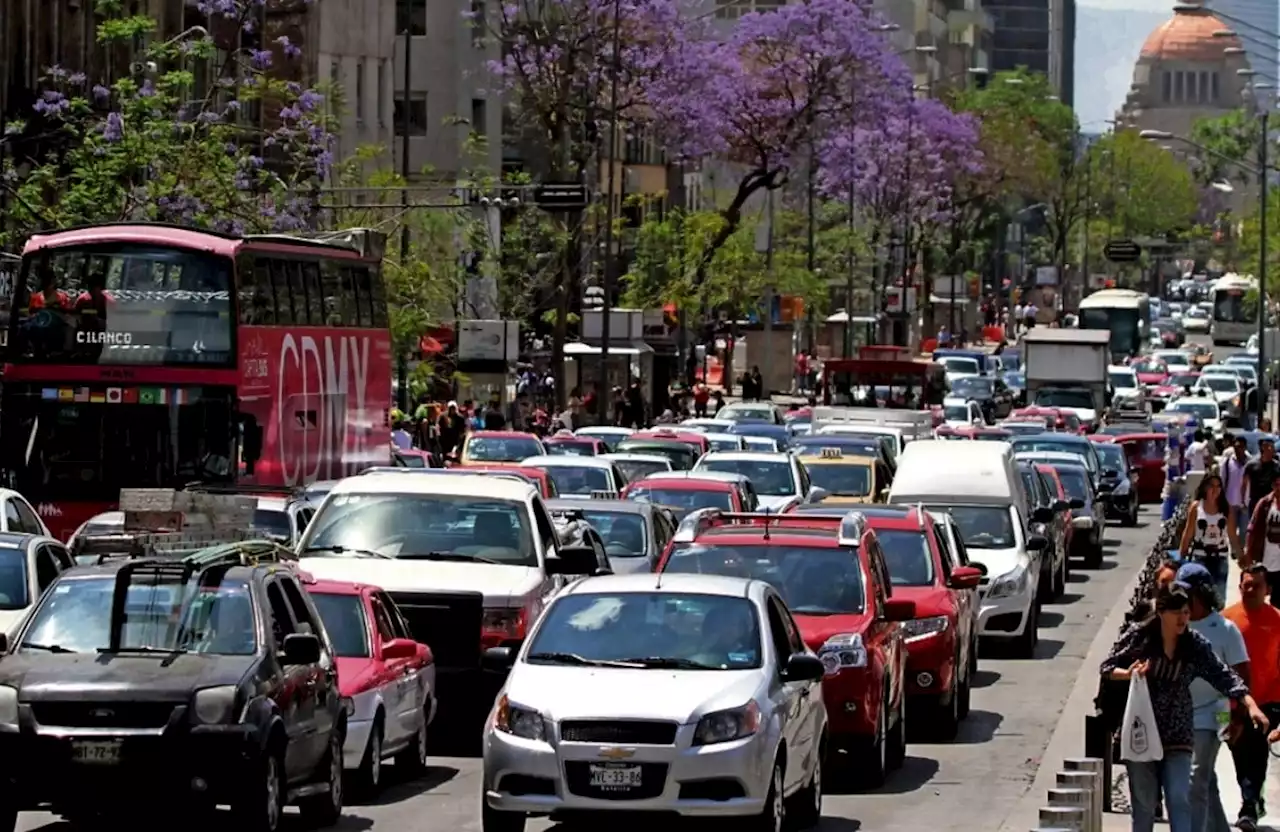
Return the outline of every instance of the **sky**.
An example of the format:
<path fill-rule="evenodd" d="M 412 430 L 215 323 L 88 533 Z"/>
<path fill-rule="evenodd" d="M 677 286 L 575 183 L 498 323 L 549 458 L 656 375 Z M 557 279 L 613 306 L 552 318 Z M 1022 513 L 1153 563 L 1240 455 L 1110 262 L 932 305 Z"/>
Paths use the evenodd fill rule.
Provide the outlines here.
<path fill-rule="evenodd" d="M 1132 82 L 1134 65 L 1146 37 L 1162 22 L 1172 16 L 1172 0 L 1089 0 L 1077 4 L 1076 66 L 1074 104 L 1083 131 L 1101 133 L 1109 129 L 1104 120 L 1112 119 L 1123 102 Z"/>

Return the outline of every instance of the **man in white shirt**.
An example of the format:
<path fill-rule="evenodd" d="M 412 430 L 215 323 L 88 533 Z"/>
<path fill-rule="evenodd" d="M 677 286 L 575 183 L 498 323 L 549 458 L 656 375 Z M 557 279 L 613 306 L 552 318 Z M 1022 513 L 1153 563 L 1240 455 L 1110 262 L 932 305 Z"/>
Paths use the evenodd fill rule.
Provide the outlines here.
<path fill-rule="evenodd" d="M 1248 477 L 1246 469 L 1250 459 L 1247 452 L 1247 441 L 1238 435 L 1233 441 L 1231 452 L 1225 457 L 1220 466 L 1220 473 L 1226 498 L 1233 512 L 1238 538 L 1243 541 L 1248 521 L 1248 492 L 1247 483 Z"/>
<path fill-rule="evenodd" d="M 1021 330 L 1025 316 L 1025 307 L 1019 302 L 1014 309 L 1014 313 L 1013 328 L 1015 333 Z"/>

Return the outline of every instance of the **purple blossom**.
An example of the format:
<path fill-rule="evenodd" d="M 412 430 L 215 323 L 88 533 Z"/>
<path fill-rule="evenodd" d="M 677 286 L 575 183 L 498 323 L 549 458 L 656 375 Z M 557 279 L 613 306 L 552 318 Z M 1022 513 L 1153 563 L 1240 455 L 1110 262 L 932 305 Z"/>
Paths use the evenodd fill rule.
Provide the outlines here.
<path fill-rule="evenodd" d="M 114 143 L 119 141 L 123 138 L 124 130 L 124 121 L 121 113 L 113 111 L 109 113 L 103 123 L 102 130 L 102 136 L 105 141 Z"/>
<path fill-rule="evenodd" d="M 36 112 L 51 118 L 59 117 L 70 109 L 70 102 L 62 93 L 56 90 L 43 90 L 33 107 Z"/>
<path fill-rule="evenodd" d="M 93 86 L 91 93 L 95 101 L 100 104 L 108 101 L 111 96 L 111 90 L 100 84 L 98 84 Z"/>
<path fill-rule="evenodd" d="M 290 41 L 289 37 L 282 35 L 274 41 L 282 49 L 284 56 L 288 59 L 296 59 L 302 56 L 302 50 Z"/>
<path fill-rule="evenodd" d="M 155 96 L 156 92 L 153 82 L 149 79 L 147 79 L 138 91 L 137 95 L 141 98 L 150 98 Z"/>
<path fill-rule="evenodd" d="M 295 104 L 300 111 L 305 112 L 311 112 L 320 107 L 324 100 L 322 95 L 312 90 L 305 90 L 298 94 Z"/>
<path fill-rule="evenodd" d="M 273 57 L 271 50 L 255 50 L 250 50 L 250 63 L 253 68 L 260 71 L 264 71 L 272 67 Z"/>
<path fill-rule="evenodd" d="M 82 72 L 77 72 L 70 75 L 67 80 L 70 85 L 79 87 L 84 85 L 87 81 L 87 76 Z"/>

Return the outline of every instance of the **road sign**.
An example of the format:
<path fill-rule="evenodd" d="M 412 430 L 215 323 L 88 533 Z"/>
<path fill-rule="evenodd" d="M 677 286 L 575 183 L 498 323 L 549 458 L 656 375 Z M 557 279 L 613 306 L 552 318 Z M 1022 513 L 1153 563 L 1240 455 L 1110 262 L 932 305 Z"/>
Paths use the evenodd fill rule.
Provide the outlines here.
<path fill-rule="evenodd" d="M 1134 262 L 1140 259 L 1142 250 L 1140 245 L 1133 240 L 1125 239 L 1116 239 L 1108 242 L 1104 249 L 1104 254 L 1107 260 L 1113 262 Z"/>
<path fill-rule="evenodd" d="M 547 183 L 538 186 L 534 191 L 534 202 L 540 208 L 547 211 L 571 211 L 585 209 L 589 203 L 589 193 L 586 185 L 578 183 Z"/>

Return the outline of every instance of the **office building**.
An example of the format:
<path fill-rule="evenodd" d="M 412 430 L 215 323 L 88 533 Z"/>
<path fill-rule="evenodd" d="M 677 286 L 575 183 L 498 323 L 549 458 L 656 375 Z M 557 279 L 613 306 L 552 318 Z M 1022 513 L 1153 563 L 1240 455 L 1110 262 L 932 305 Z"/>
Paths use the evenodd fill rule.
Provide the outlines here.
<path fill-rule="evenodd" d="M 992 67 L 993 71 L 1010 71 L 1021 67 L 1047 76 L 1051 86 L 1064 103 L 1073 105 L 1074 48 L 1076 17 L 1075 0 L 983 0 L 996 21 L 993 36 Z"/>

